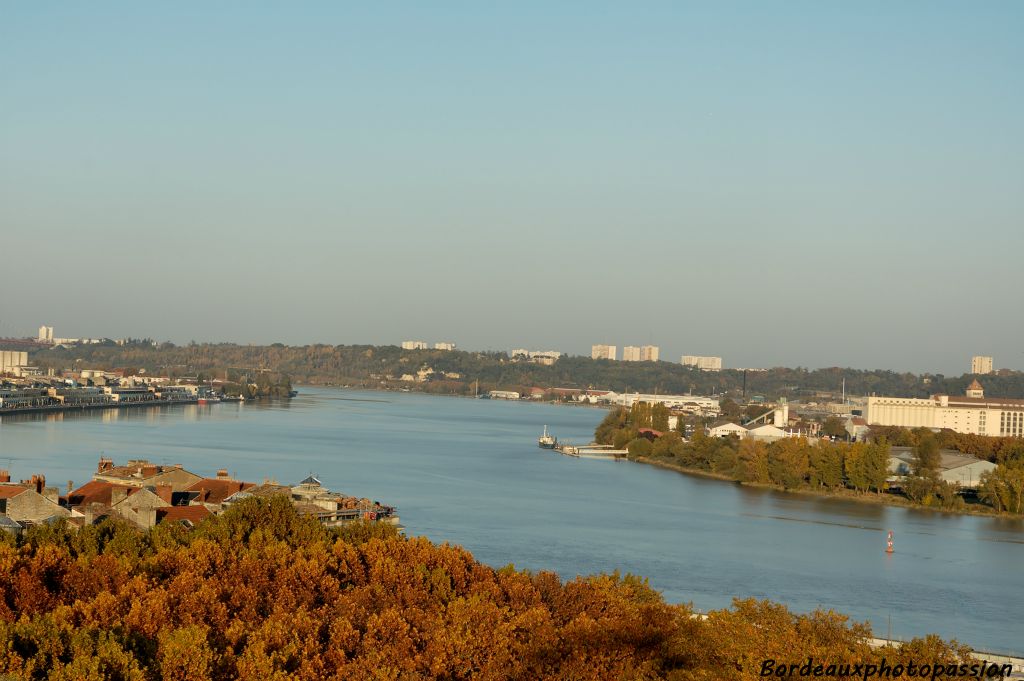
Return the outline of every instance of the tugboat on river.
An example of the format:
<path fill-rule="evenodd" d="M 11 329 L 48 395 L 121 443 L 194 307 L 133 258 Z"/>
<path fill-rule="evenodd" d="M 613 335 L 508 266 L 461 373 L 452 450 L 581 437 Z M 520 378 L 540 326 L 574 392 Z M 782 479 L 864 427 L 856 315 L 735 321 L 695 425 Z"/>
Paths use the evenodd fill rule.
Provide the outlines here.
<path fill-rule="evenodd" d="M 547 430 L 547 426 L 545 424 L 542 436 L 538 440 L 538 447 L 545 449 L 555 449 L 557 442 L 556 438 L 550 435 Z"/>

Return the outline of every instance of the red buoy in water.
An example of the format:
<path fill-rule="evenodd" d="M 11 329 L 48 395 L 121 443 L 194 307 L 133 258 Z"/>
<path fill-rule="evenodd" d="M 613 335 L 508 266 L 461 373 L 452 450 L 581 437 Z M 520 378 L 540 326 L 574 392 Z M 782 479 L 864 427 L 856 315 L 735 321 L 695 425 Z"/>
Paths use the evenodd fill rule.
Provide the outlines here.
<path fill-rule="evenodd" d="M 888 532 L 886 553 L 892 554 L 894 552 L 893 543 L 893 538 L 894 534 L 892 530 Z"/>

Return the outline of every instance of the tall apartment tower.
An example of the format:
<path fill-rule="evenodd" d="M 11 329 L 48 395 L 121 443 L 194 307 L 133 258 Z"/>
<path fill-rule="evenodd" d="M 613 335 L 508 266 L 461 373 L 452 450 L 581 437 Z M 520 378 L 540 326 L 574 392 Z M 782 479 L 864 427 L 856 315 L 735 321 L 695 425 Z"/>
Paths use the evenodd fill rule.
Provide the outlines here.
<path fill-rule="evenodd" d="M 681 364 L 697 368 L 703 371 L 719 371 L 722 367 L 722 361 L 721 357 L 705 356 L 690 356 L 684 355 L 681 359 Z"/>
<path fill-rule="evenodd" d="M 648 345 L 640 347 L 640 361 L 651 361 L 655 362 L 659 360 L 659 356 L 660 350 L 658 346 Z"/>
<path fill-rule="evenodd" d="M 641 361 L 641 351 L 640 347 L 634 346 L 624 346 L 623 348 L 622 361 L 630 362 Z"/>
<path fill-rule="evenodd" d="M 989 374 L 993 372 L 993 358 L 990 356 L 973 356 L 971 362 L 971 374 Z"/>
<path fill-rule="evenodd" d="M 617 346 L 613 345 L 592 345 L 592 359 L 601 359 L 616 360 L 617 352 Z"/>
<path fill-rule="evenodd" d="M 42 325 L 44 326 L 40 326 L 37 340 L 40 342 L 46 342 L 53 343 L 53 327 Z"/>

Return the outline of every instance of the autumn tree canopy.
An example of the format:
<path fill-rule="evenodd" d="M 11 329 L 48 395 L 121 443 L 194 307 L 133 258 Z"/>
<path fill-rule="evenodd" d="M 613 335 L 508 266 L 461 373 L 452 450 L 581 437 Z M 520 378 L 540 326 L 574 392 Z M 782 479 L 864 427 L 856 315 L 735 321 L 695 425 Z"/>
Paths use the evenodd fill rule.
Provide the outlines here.
<path fill-rule="evenodd" d="M 0 673 L 23 679 L 101 680 L 308 679 L 616 679 L 647 680 L 755 679 L 761 659 L 771 656 L 796 662 L 806 655 L 853 663 L 901 656 L 900 650 L 873 650 L 865 643 L 869 630 L 829 611 L 797 616 L 769 602 L 738 601 L 733 608 L 698 618 L 688 606 L 667 604 L 642 578 L 612 574 L 561 581 L 554 573 L 487 568 L 461 548 L 401 536 L 390 526 L 359 524 L 331 530 L 296 514 L 288 499 L 248 500 L 190 530 L 164 523 L 144 534 L 114 520 L 76 530 L 60 525 L 33 528 L 17 541 L 8 537 L 0 545 Z M 968 652 L 933 638 L 921 643 L 932 657 L 958 661 Z"/>

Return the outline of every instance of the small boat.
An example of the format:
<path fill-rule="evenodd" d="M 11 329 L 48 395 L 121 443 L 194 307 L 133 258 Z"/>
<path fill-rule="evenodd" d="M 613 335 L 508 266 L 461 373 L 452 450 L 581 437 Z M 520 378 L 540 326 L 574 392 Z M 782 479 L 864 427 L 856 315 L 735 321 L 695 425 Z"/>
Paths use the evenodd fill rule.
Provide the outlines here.
<path fill-rule="evenodd" d="M 542 436 L 538 440 L 538 447 L 545 449 L 554 449 L 557 444 L 557 440 L 548 433 L 546 424 Z"/>

